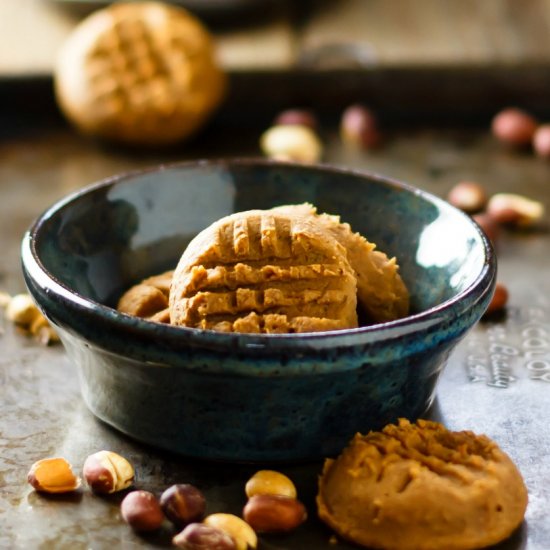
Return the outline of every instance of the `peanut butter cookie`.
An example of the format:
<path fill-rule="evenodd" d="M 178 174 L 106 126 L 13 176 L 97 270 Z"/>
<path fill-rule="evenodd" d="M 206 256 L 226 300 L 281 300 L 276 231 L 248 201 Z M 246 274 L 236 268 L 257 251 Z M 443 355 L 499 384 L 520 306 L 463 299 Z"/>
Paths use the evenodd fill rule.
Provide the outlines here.
<path fill-rule="evenodd" d="M 299 205 L 291 205 L 279 207 L 274 210 L 294 215 L 309 217 L 328 231 L 346 250 L 348 259 L 357 277 L 357 286 L 358 302 L 364 310 L 369 320 L 374 323 L 386 322 L 404 317 L 409 313 L 409 293 L 399 273 L 399 268 L 395 258 L 390 258 L 383 252 L 376 250 L 376 246 L 358 233 L 353 232 L 349 224 L 341 222 L 339 216 L 324 214 L 318 214 L 316 209 L 313 205 L 306 203 Z"/>
<path fill-rule="evenodd" d="M 173 276 L 173 271 L 169 271 L 162 274 L 150 277 L 145 279 L 140 283 L 132 287 L 121 296 L 117 305 L 117 309 L 121 312 L 147 319 L 153 321 L 164 323 L 170 323 L 170 318 L 168 306 L 170 284 Z"/>
<path fill-rule="evenodd" d="M 215 58 L 213 42 L 208 31 L 198 20 L 185 10 L 159 2 L 129 2 L 116 4 L 94 12 L 77 26 L 61 49 L 54 73 L 57 100 L 65 115 L 84 133 L 130 144 L 154 146 L 176 142 L 192 134 L 204 123 L 224 97 L 226 78 Z"/>
<path fill-rule="evenodd" d="M 170 293 L 170 314 L 171 324 L 231 332 L 280 333 L 322 331 L 357 327 L 356 278 L 346 256 L 343 246 L 310 220 L 273 211 L 254 210 L 239 213 L 223 218 L 202 231 L 189 245 L 176 268 Z"/>
<path fill-rule="evenodd" d="M 317 501 L 319 517 L 345 539 L 372 548 L 387 550 L 464 550 L 481 548 L 498 543 L 509 536 L 522 522 L 527 504 L 527 491 L 520 473 L 510 458 L 488 437 L 467 431 L 457 432 L 448 431 L 439 423 L 419 420 L 415 425 L 401 418 L 398 425 L 388 425 L 382 431 L 356 436 L 337 459 L 326 461 L 319 482 Z"/>

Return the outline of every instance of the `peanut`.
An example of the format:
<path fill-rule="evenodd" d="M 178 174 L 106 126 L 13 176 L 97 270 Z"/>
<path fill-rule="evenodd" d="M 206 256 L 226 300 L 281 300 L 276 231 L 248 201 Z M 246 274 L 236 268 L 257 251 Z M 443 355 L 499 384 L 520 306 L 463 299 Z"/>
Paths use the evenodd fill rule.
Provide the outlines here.
<path fill-rule="evenodd" d="M 251 477 L 246 484 L 245 489 L 246 494 L 249 498 L 258 494 L 265 494 L 280 495 L 295 498 L 297 497 L 297 491 L 292 481 L 286 476 L 279 472 L 271 470 L 260 470 Z"/>
<path fill-rule="evenodd" d="M 478 183 L 470 181 L 464 181 L 455 185 L 450 191 L 447 197 L 448 202 L 467 213 L 474 213 L 483 209 L 487 201 L 487 197 L 484 188 Z"/>
<path fill-rule="evenodd" d="M 522 110 L 515 108 L 507 108 L 497 114 L 492 121 L 492 130 L 495 137 L 504 143 L 514 146 L 519 146 L 528 145 L 532 139 L 537 127 L 537 121 L 529 114 Z"/>
<path fill-rule="evenodd" d="M 199 523 L 191 523 L 181 532 L 172 538 L 172 542 L 176 547 L 188 550 L 236 550 L 237 548 L 234 539 L 227 533 L 214 527 Z"/>
<path fill-rule="evenodd" d="M 206 500 L 203 494 L 195 486 L 188 484 L 177 484 L 170 487 L 163 492 L 160 499 L 161 506 L 167 518 L 173 523 L 177 525 L 185 525 L 200 520 L 204 515 L 206 507 Z"/>
<path fill-rule="evenodd" d="M 80 487 L 81 481 L 72 471 L 71 466 L 65 458 L 59 457 L 41 459 L 34 463 L 31 467 L 27 477 L 29 483 L 36 491 L 48 493 L 63 493 L 75 491 Z"/>
<path fill-rule="evenodd" d="M 134 530 L 142 532 L 154 531 L 161 527 L 164 517 L 159 502 L 153 494 L 147 491 L 141 490 L 129 492 L 121 503 L 121 514 L 125 522 L 129 524 Z"/>
<path fill-rule="evenodd" d="M 29 294 L 19 294 L 12 297 L 6 308 L 6 318 L 14 323 L 28 328 L 40 313 Z"/>
<path fill-rule="evenodd" d="M 319 161 L 322 155 L 322 146 L 320 140 L 312 129 L 306 126 L 300 125 L 278 125 L 272 127 L 262 134 L 260 141 L 260 145 L 264 154 L 270 158 L 282 160 L 289 160 L 306 163 L 313 163 Z"/>
<path fill-rule="evenodd" d="M 517 227 L 527 228 L 535 225 L 543 218 L 545 211 L 544 205 L 540 202 L 532 200 L 519 194 L 507 193 L 497 193 L 490 198 L 487 205 L 487 214 L 499 223 L 508 224 Z"/>
<path fill-rule="evenodd" d="M 236 546 L 236 550 L 256 549 L 257 545 L 257 537 L 250 525 L 242 519 L 232 514 L 222 513 L 217 513 L 208 516 L 203 520 L 203 524 L 216 528 L 230 535 L 234 541 Z"/>
<path fill-rule="evenodd" d="M 83 467 L 83 475 L 91 489 L 97 493 L 108 494 L 120 491 L 126 489 L 133 483 L 134 477 L 134 468 L 125 458 L 118 454 L 110 451 L 99 451 L 87 457 Z"/>
<path fill-rule="evenodd" d="M 293 498 L 277 495 L 255 495 L 249 499 L 243 510 L 243 516 L 246 522 L 257 532 L 264 533 L 287 532 L 292 531 L 307 519 L 307 512 L 303 504 L 299 501 Z"/>
<path fill-rule="evenodd" d="M 363 149 L 369 149 L 380 144 L 380 135 L 376 118 L 370 109 L 359 104 L 349 106 L 343 113 L 340 124 L 340 135 L 343 142 L 350 145 L 359 147 Z"/>
<path fill-rule="evenodd" d="M 10 298 L 6 305 L 6 318 L 15 324 L 25 336 L 32 335 L 42 344 L 45 345 L 59 341 L 59 336 L 39 310 L 34 303 L 29 294 L 19 294 Z M 6 294 L 4 297 L 4 302 L 10 296 Z"/>
<path fill-rule="evenodd" d="M 490 315 L 496 312 L 500 311 L 504 309 L 508 301 L 509 294 L 507 288 L 501 283 L 496 283 L 495 290 L 493 296 L 489 305 L 484 315 Z"/>

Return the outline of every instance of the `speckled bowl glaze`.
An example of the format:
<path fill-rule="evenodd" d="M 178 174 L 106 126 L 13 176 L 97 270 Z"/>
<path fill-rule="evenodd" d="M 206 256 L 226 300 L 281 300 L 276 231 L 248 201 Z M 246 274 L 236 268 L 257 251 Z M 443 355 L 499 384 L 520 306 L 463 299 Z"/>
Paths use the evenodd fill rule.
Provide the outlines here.
<path fill-rule="evenodd" d="M 138 440 L 193 457 L 234 461 L 264 461 L 314 459 L 338 453 L 354 433 L 377 429 L 401 416 L 414 419 L 426 412 L 433 399 L 436 382 L 451 350 L 485 311 L 493 291 L 496 261 L 487 239 L 469 217 L 430 194 L 383 177 L 324 166 L 308 166 L 249 159 L 236 159 L 177 164 L 114 177 L 66 197 L 40 216 L 25 235 L 22 245 L 23 270 L 30 293 L 57 329 L 68 353 L 79 370 L 83 397 L 94 415 Z M 401 320 L 351 330 L 295 335 L 228 334 L 156 324 L 117 312 L 112 306 L 122 291 L 141 278 L 174 267 L 186 245 L 195 234 L 214 221 L 232 212 L 309 201 L 322 211 L 337 214 L 390 255 L 396 255 L 411 295 L 413 314 Z"/>

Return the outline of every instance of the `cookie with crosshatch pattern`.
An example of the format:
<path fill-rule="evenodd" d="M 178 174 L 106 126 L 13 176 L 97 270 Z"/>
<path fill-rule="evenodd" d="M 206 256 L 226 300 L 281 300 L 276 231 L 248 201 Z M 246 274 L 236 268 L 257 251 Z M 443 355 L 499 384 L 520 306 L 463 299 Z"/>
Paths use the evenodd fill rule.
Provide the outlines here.
<path fill-rule="evenodd" d="M 357 327 L 356 298 L 356 277 L 349 263 L 343 246 L 309 219 L 271 210 L 250 210 L 222 218 L 205 229 L 193 239 L 181 257 L 172 280 L 169 303 L 171 323 L 180 326 L 229 332 L 256 333 L 300 333 L 352 328 Z"/>
<path fill-rule="evenodd" d="M 156 2 L 136 2 L 115 4 L 92 14 L 77 26 L 60 51 L 54 74 L 57 101 L 65 115 L 84 133 L 116 141 L 137 145 L 161 145 L 176 142 L 189 136 L 200 128 L 223 99 L 226 86 L 226 76 L 216 61 L 212 38 L 207 29 L 194 17 L 183 9 Z"/>

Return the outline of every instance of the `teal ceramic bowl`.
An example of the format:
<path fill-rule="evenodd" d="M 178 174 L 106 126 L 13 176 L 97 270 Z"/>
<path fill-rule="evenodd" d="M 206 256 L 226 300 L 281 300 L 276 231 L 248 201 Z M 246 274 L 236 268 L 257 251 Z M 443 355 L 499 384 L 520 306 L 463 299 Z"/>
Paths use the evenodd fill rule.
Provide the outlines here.
<path fill-rule="evenodd" d="M 426 412 L 432 402 L 437 380 L 453 348 L 485 311 L 493 291 L 497 263 L 489 242 L 471 219 L 445 202 L 418 189 L 379 176 L 324 166 L 309 166 L 258 160 L 239 159 L 176 164 L 114 177 L 66 197 L 41 215 L 27 232 L 22 243 L 23 271 L 30 293 L 57 330 L 68 353 L 79 372 L 84 400 L 95 416 L 140 441 L 189 456 L 230 461 L 264 461 L 314 459 L 338 453 L 355 433 L 378 429 L 402 416 L 413 420 Z M 190 238 L 212 222 L 233 212 L 310 201 L 321 211 L 337 214 L 386 252 L 399 258 L 402 275 L 410 291 L 413 313 L 404 319 L 350 330 L 307 334 L 273 335 L 228 334 L 156 324 L 117 312 L 113 307 L 118 296 L 134 282 L 174 266 Z"/>

